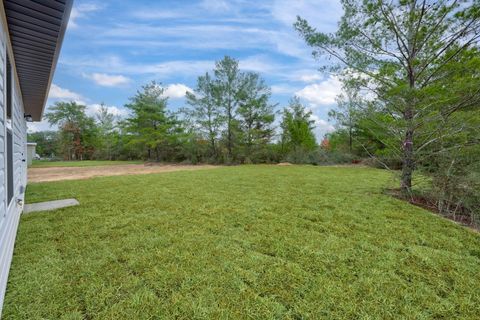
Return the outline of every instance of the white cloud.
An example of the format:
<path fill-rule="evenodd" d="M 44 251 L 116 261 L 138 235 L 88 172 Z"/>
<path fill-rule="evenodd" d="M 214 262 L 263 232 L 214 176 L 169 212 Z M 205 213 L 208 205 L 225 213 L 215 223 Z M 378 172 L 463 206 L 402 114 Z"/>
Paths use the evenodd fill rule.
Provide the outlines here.
<path fill-rule="evenodd" d="M 210 49 L 256 49 L 260 47 L 265 47 L 285 55 L 292 56 L 302 59 L 311 59 L 311 50 L 299 36 L 295 33 L 291 27 L 275 29 L 268 25 L 256 24 L 250 21 L 237 25 L 230 24 L 220 21 L 209 21 L 197 24 L 190 24 L 180 23 L 168 26 L 142 23 L 129 22 L 121 23 L 104 30 L 100 30 L 95 39 L 97 44 L 103 46 L 108 45 L 129 46 L 141 46 L 149 48 L 165 48 L 205 50 Z M 155 12 L 149 12 L 140 13 L 135 13 L 153 19 Z M 170 14 L 161 15 L 156 20 L 169 16 Z M 171 13 L 172 18 L 175 13 Z"/>
<path fill-rule="evenodd" d="M 108 72 L 108 70 L 115 70 L 120 73 L 131 75 L 152 75 L 158 79 L 164 79 L 170 77 L 177 77 L 184 76 L 195 77 L 214 67 L 214 61 L 204 60 L 176 60 L 159 63 L 133 63 L 127 62 L 117 56 L 95 57 L 87 57 L 77 58 L 65 58 L 61 60 L 61 64 L 69 67 L 81 73 L 88 69 L 93 69 Z M 89 77 L 89 75 L 84 74 L 84 76 Z"/>
<path fill-rule="evenodd" d="M 245 70 L 257 72 L 262 74 L 275 72 L 279 70 L 279 69 L 283 67 L 279 65 L 272 61 L 267 57 L 263 55 L 256 55 L 245 58 L 239 61 L 239 65 L 240 69 Z"/>
<path fill-rule="evenodd" d="M 51 130 L 57 130 L 58 128 L 57 126 L 53 126 L 49 124 L 47 120 L 43 119 L 42 121 L 38 122 L 31 122 L 27 123 L 28 128 L 28 132 L 35 132 Z M 91 117 L 97 115 L 100 109 L 101 105 L 97 103 L 89 104 L 82 101 L 78 102 L 77 103 L 87 106 L 85 111 L 87 115 Z M 118 117 L 124 117 L 128 115 L 128 111 L 126 109 L 111 105 L 106 105 L 108 112 Z M 47 111 L 48 113 L 48 106 Z"/>
<path fill-rule="evenodd" d="M 103 8 L 103 6 L 101 6 L 95 3 L 82 3 L 77 6 L 74 6 L 71 11 L 69 20 L 68 25 L 69 28 L 74 28 L 78 27 L 78 25 L 77 21 L 79 18 L 83 18 L 89 13 L 97 11 Z"/>
<path fill-rule="evenodd" d="M 165 86 L 164 96 L 174 99 L 183 98 L 186 94 L 186 92 L 193 92 L 193 90 L 189 87 L 183 84 L 171 84 L 166 87 Z"/>
<path fill-rule="evenodd" d="M 328 106 L 336 103 L 336 98 L 342 91 L 342 84 L 336 76 L 330 76 L 329 78 L 319 83 L 308 85 L 302 89 L 296 92 L 296 95 L 310 103 L 310 106 L 314 108 L 324 106 Z"/>
<path fill-rule="evenodd" d="M 46 109 L 44 113 L 48 112 L 49 106 L 56 102 L 68 102 L 73 101 L 81 105 L 86 105 L 85 98 L 80 94 L 52 83 L 50 87 Z M 31 122 L 27 123 L 28 132 L 34 132 L 52 130 L 56 130 L 56 126 L 51 126 L 44 117 L 43 120 L 39 122 Z"/>
<path fill-rule="evenodd" d="M 262 39 L 257 39 L 267 43 L 271 43 L 279 53 L 286 55 L 295 57 L 302 60 L 307 60 L 311 59 L 311 48 L 308 47 L 303 39 L 300 38 L 297 34 L 292 31 L 291 26 L 284 32 L 271 32 L 267 35 L 264 36 L 264 40 Z"/>
<path fill-rule="evenodd" d="M 227 11 L 231 9 L 231 8 L 228 2 L 223 0 L 203 0 L 201 3 L 201 7 L 209 11 L 220 12 Z"/>
<path fill-rule="evenodd" d="M 113 106 L 105 105 L 109 113 L 113 114 L 115 116 L 123 117 L 127 115 L 128 115 L 128 111 L 124 108 L 120 108 L 116 106 Z M 88 104 L 86 110 L 86 114 L 90 116 L 94 116 L 99 113 L 101 106 L 101 104 L 93 103 L 95 104 Z"/>
<path fill-rule="evenodd" d="M 297 89 L 290 85 L 286 84 L 278 84 L 276 85 L 272 85 L 271 87 L 271 91 L 273 94 L 284 95 L 292 95 L 299 89 Z"/>
<path fill-rule="evenodd" d="M 112 87 L 121 86 L 127 84 L 132 80 L 122 75 L 114 75 L 103 73 L 94 73 L 89 75 L 85 75 L 85 77 L 92 79 L 93 81 L 99 85 L 103 86 Z"/>
<path fill-rule="evenodd" d="M 269 7 L 269 13 L 272 18 L 284 26 L 278 30 L 284 30 L 284 32 L 279 32 L 269 36 L 269 41 L 273 41 L 278 51 L 284 54 L 296 57 L 304 60 L 311 59 L 311 48 L 307 46 L 304 40 L 294 31 L 293 26 L 298 16 L 306 19 L 309 23 L 320 31 L 325 32 L 334 32 L 337 28 L 337 24 L 343 12 L 340 1 L 336 0 L 274 0 Z"/>
<path fill-rule="evenodd" d="M 51 127 L 47 120 L 43 120 L 39 122 L 28 122 L 27 125 L 29 134 L 30 133 L 42 131 L 54 130 L 57 128 Z"/>
<path fill-rule="evenodd" d="M 79 94 L 68 89 L 62 88 L 56 84 L 52 84 L 50 88 L 50 89 L 48 97 L 49 99 L 66 100 L 77 101 L 85 99 Z"/>
<path fill-rule="evenodd" d="M 311 119 L 315 121 L 315 133 L 317 140 L 317 142 L 320 142 L 327 133 L 335 131 L 335 127 L 327 121 L 312 113 L 311 118 Z"/>
<path fill-rule="evenodd" d="M 296 20 L 297 15 L 304 18 L 315 27 L 324 32 L 331 32 L 335 31 L 337 24 L 343 12 L 340 1 L 336 0 L 324 0 L 320 1 L 316 0 L 300 0 L 296 1 L 288 0 L 275 0 L 271 8 L 271 14 L 274 18 L 287 26 L 291 27 Z"/>
<path fill-rule="evenodd" d="M 140 19 L 149 20 L 155 20 L 172 19 L 183 18 L 189 16 L 184 12 L 176 11 L 172 10 L 158 9 L 143 9 L 133 12 L 133 16 Z"/>
<path fill-rule="evenodd" d="M 323 79 L 323 78 L 320 74 L 316 73 L 309 73 L 311 74 L 306 74 L 300 75 L 299 80 L 303 81 L 304 82 L 314 82 Z"/>

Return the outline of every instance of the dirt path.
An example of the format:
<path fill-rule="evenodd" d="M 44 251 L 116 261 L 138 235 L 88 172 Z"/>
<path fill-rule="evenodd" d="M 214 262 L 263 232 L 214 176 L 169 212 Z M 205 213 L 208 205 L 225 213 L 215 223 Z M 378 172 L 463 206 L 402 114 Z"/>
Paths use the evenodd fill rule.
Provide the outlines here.
<path fill-rule="evenodd" d="M 38 168 L 32 168 L 28 169 L 28 183 L 67 180 L 86 179 L 94 177 L 109 176 L 143 174 L 167 172 L 186 170 L 195 170 L 213 168 L 217 166 L 209 165 L 160 165 L 127 164 L 129 165 L 96 166 L 88 167 L 60 167 Z"/>

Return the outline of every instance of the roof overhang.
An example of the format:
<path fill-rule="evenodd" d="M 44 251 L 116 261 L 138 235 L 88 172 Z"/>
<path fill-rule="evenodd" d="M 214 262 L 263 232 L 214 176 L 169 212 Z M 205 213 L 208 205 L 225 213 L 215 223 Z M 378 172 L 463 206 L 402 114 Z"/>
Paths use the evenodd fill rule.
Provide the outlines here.
<path fill-rule="evenodd" d="M 39 1 L 25 0 L 3 0 L 13 54 L 13 63 L 16 69 L 26 115 L 30 114 L 34 121 L 40 121 L 43 113 L 61 46 L 72 7 L 73 0 L 43 0 Z"/>

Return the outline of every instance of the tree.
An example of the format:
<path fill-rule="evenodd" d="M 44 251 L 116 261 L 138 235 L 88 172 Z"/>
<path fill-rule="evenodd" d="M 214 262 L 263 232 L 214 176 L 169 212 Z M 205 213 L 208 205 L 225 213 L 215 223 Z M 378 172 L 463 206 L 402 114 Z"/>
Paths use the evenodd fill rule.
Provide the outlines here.
<path fill-rule="evenodd" d="M 242 145 L 244 146 L 246 158 L 251 161 L 252 156 L 257 153 L 261 152 L 271 140 L 273 133 L 272 123 L 275 121 L 274 106 L 269 103 L 271 93 L 269 88 L 258 74 L 249 72 L 244 75 L 244 82 L 241 90 L 238 96 L 239 100 L 239 105 L 237 111 L 239 117 L 242 140 Z"/>
<path fill-rule="evenodd" d="M 216 98 L 215 85 L 209 73 L 207 73 L 203 76 L 198 77 L 196 88 L 194 89 L 194 93 L 188 92 L 186 94 L 186 103 L 193 108 L 184 110 L 188 117 L 192 119 L 193 123 L 193 127 L 196 127 L 200 133 L 200 136 L 204 136 L 209 141 L 210 149 L 210 156 L 217 159 L 218 157 L 218 152 L 217 147 L 219 136 L 219 132 L 224 119 Z"/>
<path fill-rule="evenodd" d="M 226 131 L 227 162 L 231 162 L 234 158 L 233 151 L 235 144 L 238 125 L 235 113 L 239 105 L 239 96 L 242 89 L 243 81 L 243 74 L 239 71 L 238 61 L 230 57 L 226 56 L 221 60 L 216 62 L 214 71 L 215 79 L 215 96 L 217 100 L 217 105 L 224 110 L 223 111 L 225 119 Z"/>
<path fill-rule="evenodd" d="M 312 112 L 306 110 L 305 106 L 302 105 L 298 97 L 295 97 L 290 100 L 288 108 L 284 108 L 283 113 L 283 117 L 281 125 L 282 132 L 281 135 L 281 143 L 285 153 L 286 153 L 299 148 L 305 151 L 311 151 L 315 149 L 317 145 L 314 133 L 314 122 L 311 118 Z"/>
<path fill-rule="evenodd" d="M 61 131 L 60 137 L 61 143 L 61 151 L 64 155 L 64 158 L 68 160 L 82 160 L 86 157 L 88 158 L 92 156 L 96 146 L 97 130 L 94 119 L 85 115 L 86 106 L 77 104 L 76 102 L 57 102 L 52 106 L 50 108 L 50 112 L 46 113 L 45 117 L 51 125 L 58 125 Z"/>
<path fill-rule="evenodd" d="M 314 55 L 318 57 L 327 55 L 336 58 L 338 62 L 332 69 L 336 71 L 343 70 L 343 76 L 346 84 L 354 88 L 367 90 L 374 95 L 376 111 L 389 115 L 390 127 L 383 128 L 396 138 L 396 144 L 389 147 L 397 150 L 402 161 L 401 190 L 406 195 L 411 194 L 412 176 L 417 162 L 418 151 L 441 138 L 435 135 L 448 117 L 458 111 L 479 104 L 480 95 L 476 81 L 465 81 L 478 78 L 478 70 L 466 68 L 459 64 L 466 52 L 477 45 L 480 34 L 480 13 L 478 1 L 456 1 L 452 0 L 424 1 L 411 0 L 387 2 L 375 0 L 356 1 L 342 0 L 344 11 L 337 33 L 333 34 L 318 32 L 303 19 L 298 17 L 295 27 L 311 47 L 315 48 Z M 456 84 L 453 79 L 460 80 Z"/>
<path fill-rule="evenodd" d="M 270 89 L 259 75 L 255 73 L 240 71 L 238 63 L 235 59 L 226 56 L 221 60 L 216 62 L 212 78 L 209 73 L 198 78 L 194 93 L 187 93 L 187 104 L 192 108 L 186 108 L 184 112 L 188 121 L 192 123 L 192 130 L 197 132 L 190 136 L 197 138 L 202 137 L 208 141 L 210 150 L 209 157 L 215 158 L 217 162 L 224 161 L 228 163 L 235 161 L 249 160 L 270 142 L 273 132 L 272 124 L 274 120 L 273 106 L 268 103 L 271 95 Z M 223 144 L 226 148 L 226 155 L 220 149 Z"/>
<path fill-rule="evenodd" d="M 345 130 L 348 136 L 348 147 L 349 153 L 353 154 L 353 143 L 355 131 L 356 127 L 358 127 L 358 111 L 361 107 L 358 105 L 362 103 L 356 92 L 352 90 L 347 90 L 346 94 L 341 94 L 337 99 L 337 108 L 330 111 L 329 113 L 329 117 L 336 120 L 337 125 L 341 128 Z"/>
<path fill-rule="evenodd" d="M 44 131 L 28 133 L 28 141 L 37 143 L 36 149 L 36 153 L 37 153 L 42 157 L 52 157 L 56 155 L 58 151 L 59 135 L 57 131 Z"/>
<path fill-rule="evenodd" d="M 130 144 L 136 145 L 146 151 L 148 160 L 153 158 L 157 161 L 171 158 L 173 153 L 179 142 L 179 138 L 183 130 L 180 125 L 180 123 L 175 116 L 167 111 L 167 102 L 168 98 L 164 97 L 164 89 L 154 81 L 149 84 L 143 86 L 141 91 L 138 91 L 136 95 L 130 99 L 132 102 L 124 106 L 131 111 L 131 116 L 125 120 L 125 127 L 130 139 Z"/>
<path fill-rule="evenodd" d="M 117 120 L 114 114 L 109 112 L 108 108 L 102 103 L 96 115 L 96 118 L 98 127 L 98 131 L 99 147 L 98 154 L 101 158 L 105 159 L 112 160 L 113 156 L 113 150 L 115 141 L 116 129 L 116 122 Z"/>

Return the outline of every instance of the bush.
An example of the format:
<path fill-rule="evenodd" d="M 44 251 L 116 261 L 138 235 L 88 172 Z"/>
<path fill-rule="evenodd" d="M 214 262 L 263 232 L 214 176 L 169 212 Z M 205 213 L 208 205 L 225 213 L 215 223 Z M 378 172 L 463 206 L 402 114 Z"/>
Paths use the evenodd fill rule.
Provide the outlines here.
<path fill-rule="evenodd" d="M 375 168 L 383 169 L 400 170 L 402 167 L 402 162 L 398 159 L 394 158 L 380 157 L 370 157 L 365 159 L 364 159 L 360 162 L 364 165 L 369 166 Z"/>
<path fill-rule="evenodd" d="M 352 163 L 357 157 L 351 154 L 342 152 L 325 150 L 326 149 L 318 148 L 316 150 L 310 151 L 301 148 L 297 148 L 292 151 L 288 153 L 284 160 L 291 163 L 300 164 L 326 165 L 339 164 L 345 164 Z"/>
<path fill-rule="evenodd" d="M 479 225 L 480 213 L 480 163 L 475 163 L 465 167 L 461 164 L 457 167 L 453 165 L 438 171 L 433 176 L 431 198 L 433 198 L 440 213 L 450 216 L 462 215 L 467 216 L 472 224 Z"/>

